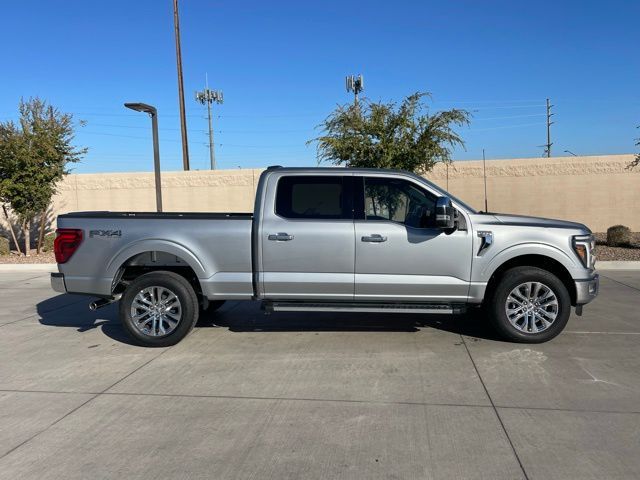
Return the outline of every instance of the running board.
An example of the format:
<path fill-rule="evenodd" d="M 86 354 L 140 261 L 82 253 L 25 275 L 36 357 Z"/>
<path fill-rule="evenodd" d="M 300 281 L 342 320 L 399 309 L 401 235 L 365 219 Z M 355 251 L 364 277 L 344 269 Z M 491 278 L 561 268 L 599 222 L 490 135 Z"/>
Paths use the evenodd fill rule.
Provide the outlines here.
<path fill-rule="evenodd" d="M 305 302 L 268 302 L 264 301 L 261 307 L 267 312 L 305 312 L 309 311 L 326 312 L 346 312 L 369 313 L 411 313 L 434 314 L 459 314 L 464 312 L 466 308 L 464 304 L 412 303 L 345 303 L 337 302 L 333 303 L 315 302 L 303 303 Z"/>

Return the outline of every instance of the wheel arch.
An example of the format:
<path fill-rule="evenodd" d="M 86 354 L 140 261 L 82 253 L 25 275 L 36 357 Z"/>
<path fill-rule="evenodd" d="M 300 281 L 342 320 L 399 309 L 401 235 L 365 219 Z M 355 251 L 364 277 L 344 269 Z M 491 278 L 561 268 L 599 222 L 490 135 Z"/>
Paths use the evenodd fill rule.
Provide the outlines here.
<path fill-rule="evenodd" d="M 575 306 L 577 295 L 575 283 L 568 269 L 558 260 L 549 256 L 541 254 L 524 254 L 510 258 L 499 265 L 493 271 L 490 276 L 485 293 L 485 298 L 489 297 L 495 289 L 506 272 L 513 268 L 526 266 L 539 268 L 547 271 L 555 275 L 563 284 L 567 288 L 571 301 L 571 305 Z"/>
<path fill-rule="evenodd" d="M 123 280 L 129 281 L 144 273 L 157 270 L 171 271 L 185 277 L 192 285 L 197 293 L 201 293 L 200 278 L 206 277 L 206 273 L 202 264 L 192 252 L 183 246 L 172 241 L 146 241 L 131 245 L 124 249 L 115 256 L 107 267 L 107 271 L 112 279 L 111 288 L 113 294 Z"/>

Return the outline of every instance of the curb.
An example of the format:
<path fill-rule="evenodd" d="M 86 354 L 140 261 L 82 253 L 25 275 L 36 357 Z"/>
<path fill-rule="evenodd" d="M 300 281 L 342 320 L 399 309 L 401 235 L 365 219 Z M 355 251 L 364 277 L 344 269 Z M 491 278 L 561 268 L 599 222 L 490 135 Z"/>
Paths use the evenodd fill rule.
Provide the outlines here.
<path fill-rule="evenodd" d="M 9 272 L 58 272 L 57 264 L 53 263 L 43 263 L 39 264 L 35 263 L 36 264 L 0 264 L 0 273 Z"/>
<path fill-rule="evenodd" d="M 596 270 L 640 270 L 640 261 L 596 261 Z"/>

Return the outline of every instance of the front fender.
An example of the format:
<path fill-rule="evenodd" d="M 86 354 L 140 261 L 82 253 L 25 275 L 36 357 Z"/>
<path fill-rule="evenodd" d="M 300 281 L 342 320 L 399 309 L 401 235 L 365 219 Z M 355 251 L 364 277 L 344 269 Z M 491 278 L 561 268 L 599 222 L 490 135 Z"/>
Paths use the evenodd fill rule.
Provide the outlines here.
<path fill-rule="evenodd" d="M 480 269 L 475 269 L 473 281 L 478 282 L 488 282 L 495 271 L 506 262 L 514 258 L 527 255 L 535 255 L 548 257 L 558 262 L 564 266 L 573 278 L 580 277 L 579 272 L 585 269 L 578 261 L 559 248 L 549 244 L 535 243 L 520 243 L 506 248 L 496 253 L 491 258 L 476 257 L 475 261 L 480 264 Z"/>

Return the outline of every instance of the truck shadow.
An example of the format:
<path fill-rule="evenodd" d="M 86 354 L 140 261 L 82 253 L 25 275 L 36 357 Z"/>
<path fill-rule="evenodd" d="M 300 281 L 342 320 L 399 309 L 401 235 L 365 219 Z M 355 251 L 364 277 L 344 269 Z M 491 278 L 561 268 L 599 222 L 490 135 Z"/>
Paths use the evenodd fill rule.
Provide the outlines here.
<path fill-rule="evenodd" d="M 323 331 L 415 332 L 425 328 L 429 328 L 467 336 L 493 340 L 500 340 L 479 310 L 473 310 L 461 315 L 394 314 L 386 313 L 347 313 L 309 312 L 299 313 L 279 312 L 266 315 L 255 304 L 236 302 L 224 305 L 218 312 L 202 314 L 197 326 L 202 328 L 213 327 L 222 327 L 234 332 L 290 332 Z"/>
<path fill-rule="evenodd" d="M 226 328 L 232 332 L 310 332 L 321 331 L 412 332 L 416 332 L 421 329 L 430 328 L 457 334 L 485 339 L 499 340 L 487 323 L 480 312 L 471 311 L 463 315 L 450 315 L 347 313 L 310 312 L 300 313 L 288 313 L 282 312 L 266 315 L 260 310 L 259 305 L 249 302 L 228 302 L 218 312 L 202 313 L 196 328 Z M 118 317 L 118 304 L 112 304 L 94 312 L 88 310 L 89 297 L 67 294 L 50 298 L 37 304 L 37 311 L 41 325 L 60 327 L 73 328 L 80 334 L 96 328 L 113 340 L 131 345 L 135 345 L 125 332 Z"/>
<path fill-rule="evenodd" d="M 135 345 L 125 332 L 118 318 L 117 304 L 110 305 L 94 312 L 89 310 L 88 305 L 93 298 L 79 295 L 64 294 L 44 300 L 36 305 L 39 321 L 42 325 L 58 327 L 74 328 L 79 334 L 95 329 L 100 329 L 105 335 L 114 340 L 131 345 Z"/>

